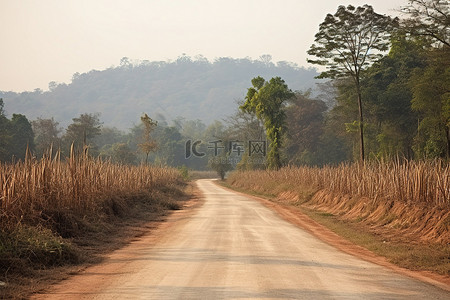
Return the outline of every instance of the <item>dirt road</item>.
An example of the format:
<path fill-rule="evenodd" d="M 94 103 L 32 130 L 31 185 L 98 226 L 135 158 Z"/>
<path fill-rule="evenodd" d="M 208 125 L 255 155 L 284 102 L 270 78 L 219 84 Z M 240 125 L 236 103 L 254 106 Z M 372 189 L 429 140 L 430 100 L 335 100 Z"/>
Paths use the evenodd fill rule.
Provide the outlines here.
<path fill-rule="evenodd" d="M 102 264 L 87 269 L 83 272 L 55 286 L 44 295 L 36 295 L 35 299 L 450 299 L 450 293 L 428 284 L 396 273 L 380 266 L 364 261 L 339 251 L 279 217 L 272 211 L 253 199 L 222 189 L 209 180 L 199 180 L 198 185 L 205 197 L 204 205 L 187 215 L 181 212 L 170 219 L 164 227 L 152 235 L 145 236 L 113 254 Z"/>

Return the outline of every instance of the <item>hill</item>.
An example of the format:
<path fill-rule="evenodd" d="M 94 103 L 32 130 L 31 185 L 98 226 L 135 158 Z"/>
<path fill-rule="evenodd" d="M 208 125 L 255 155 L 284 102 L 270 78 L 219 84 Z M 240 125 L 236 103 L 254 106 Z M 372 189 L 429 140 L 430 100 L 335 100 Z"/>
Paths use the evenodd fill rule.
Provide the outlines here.
<path fill-rule="evenodd" d="M 146 61 L 132 62 L 124 57 L 119 66 L 100 71 L 96 70 L 81 74 L 75 73 L 70 84 L 49 83 L 49 91 L 36 90 L 31 92 L 0 92 L 0 98 L 4 99 L 6 113 L 22 113 L 30 119 L 53 117 L 64 126 L 82 113 L 101 113 L 101 119 L 106 126 L 114 126 L 120 129 L 128 129 L 138 122 L 140 115 L 144 112 L 157 119 L 173 120 L 180 117 L 187 119 L 199 119 L 206 123 L 222 118 L 233 113 L 236 107 L 236 100 L 243 99 L 253 77 L 260 75 L 267 79 L 276 76 L 281 76 L 292 90 L 303 90 L 314 87 L 314 78 L 317 74 L 314 69 L 305 69 L 288 62 L 273 63 L 268 60 L 260 60 L 220 58 L 212 62 L 202 58 L 194 60 L 187 56 L 180 56 L 177 60 L 165 62 L 152 62 Z"/>

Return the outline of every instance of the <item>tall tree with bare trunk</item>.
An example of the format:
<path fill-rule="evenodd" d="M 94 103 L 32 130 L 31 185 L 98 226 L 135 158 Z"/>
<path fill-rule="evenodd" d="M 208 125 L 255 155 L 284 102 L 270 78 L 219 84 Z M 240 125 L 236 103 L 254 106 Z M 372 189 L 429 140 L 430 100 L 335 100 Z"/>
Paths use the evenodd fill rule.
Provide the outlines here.
<path fill-rule="evenodd" d="M 327 70 L 321 73 L 317 78 L 329 78 L 350 77 L 353 79 L 357 93 L 357 99 L 359 111 L 360 153 L 360 160 L 364 162 L 364 134 L 363 111 L 361 91 L 361 82 L 362 72 L 375 61 L 382 57 L 381 52 L 388 50 L 390 44 L 389 40 L 390 34 L 397 25 L 398 19 L 376 13 L 370 5 L 365 5 L 361 7 L 350 6 L 339 6 L 337 11 L 334 15 L 328 14 L 323 22 L 320 24 L 319 31 L 315 36 L 315 42 L 311 46 L 307 53 L 318 59 L 308 59 L 309 63 L 326 66 Z"/>
<path fill-rule="evenodd" d="M 155 150 L 157 147 L 156 141 L 153 139 L 151 135 L 153 131 L 156 127 L 157 125 L 157 121 L 155 121 L 149 117 L 145 112 L 141 117 L 141 121 L 143 125 L 142 141 L 138 146 L 146 155 L 145 164 L 149 163 L 148 162 L 148 157 L 150 152 Z"/>

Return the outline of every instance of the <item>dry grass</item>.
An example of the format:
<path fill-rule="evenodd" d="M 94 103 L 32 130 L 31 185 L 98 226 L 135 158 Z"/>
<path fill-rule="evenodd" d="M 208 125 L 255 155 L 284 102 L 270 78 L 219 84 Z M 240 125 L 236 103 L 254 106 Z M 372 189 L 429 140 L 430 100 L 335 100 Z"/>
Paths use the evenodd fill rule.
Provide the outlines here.
<path fill-rule="evenodd" d="M 73 154 L 67 160 L 63 161 L 58 152 L 54 157 L 46 156 L 40 160 L 28 158 L 23 162 L 8 164 L 0 163 L 0 228 L 12 228 L 25 220 L 29 221 L 33 218 L 40 217 L 41 213 L 49 210 L 58 211 L 68 210 L 77 215 L 92 214 L 103 209 L 104 202 L 118 195 L 131 194 L 148 191 L 157 187 L 170 185 L 181 181 L 180 172 L 174 169 L 145 166 L 132 166 L 116 164 Z"/>
<path fill-rule="evenodd" d="M 321 168 L 307 167 L 288 167 L 275 171 L 248 171 L 231 173 L 227 181 L 229 186 L 254 194 L 268 196 L 272 201 L 298 209 L 347 239 L 376 253 L 401 266 L 416 270 L 427 270 L 449 276 L 450 272 L 449 252 L 450 248 L 450 167 L 447 161 L 398 161 L 385 163 L 345 164 L 334 167 L 329 166 Z"/>
<path fill-rule="evenodd" d="M 229 181 L 233 186 L 251 189 L 261 193 L 277 195 L 283 192 L 307 188 L 317 191 L 322 189 L 336 194 L 347 195 L 354 197 L 366 197 L 374 202 L 385 201 L 400 201 L 406 203 L 425 203 L 431 206 L 450 207 L 450 165 L 442 161 L 403 161 L 385 163 L 347 164 L 343 164 L 337 167 L 328 166 L 323 168 L 305 167 L 289 167 L 283 168 L 278 171 L 269 171 L 259 170 L 235 173 L 229 176 Z"/>
<path fill-rule="evenodd" d="M 160 219 L 169 210 L 180 209 L 181 201 L 188 200 L 184 191 L 185 185 L 179 171 L 175 169 L 146 166 L 133 166 L 121 165 L 90 158 L 85 155 L 72 155 L 67 159 L 61 159 L 60 153 L 53 156 L 47 155 L 39 160 L 28 157 L 25 161 L 11 164 L 0 163 L 0 284 L 0 298 L 26 298 L 32 292 L 46 285 L 41 281 L 58 279 L 63 275 L 50 275 L 63 273 L 67 266 L 94 262 L 106 252 L 117 248 L 132 237 L 134 230 L 128 228 L 137 228 L 151 221 Z"/>

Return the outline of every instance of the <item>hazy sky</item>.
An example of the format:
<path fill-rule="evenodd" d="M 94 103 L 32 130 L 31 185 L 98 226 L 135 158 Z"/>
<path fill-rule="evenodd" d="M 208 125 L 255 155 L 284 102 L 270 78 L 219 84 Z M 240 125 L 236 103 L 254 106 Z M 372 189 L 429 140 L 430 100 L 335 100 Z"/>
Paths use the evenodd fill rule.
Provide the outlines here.
<path fill-rule="evenodd" d="M 274 62 L 283 60 L 294 62 L 301 66 L 306 66 L 306 52 L 313 41 L 315 32 L 327 13 L 334 13 L 340 4 L 362 5 L 366 3 L 371 4 L 378 13 L 396 15 L 395 9 L 407 4 L 407 0 L 369 0 L 365 1 L 323 0 L 225 0 L 219 1 L 205 0 L 39 0 L 0 0 L 0 91 L 30 91 L 36 88 L 47 90 L 49 81 L 69 83 L 75 71 L 82 73 L 94 69 L 100 70 L 118 65 L 122 57 L 149 61 L 175 59 L 183 53 L 192 57 L 201 54 L 212 61 L 217 57 L 249 58 L 256 59 L 263 54 L 272 54 Z"/>

